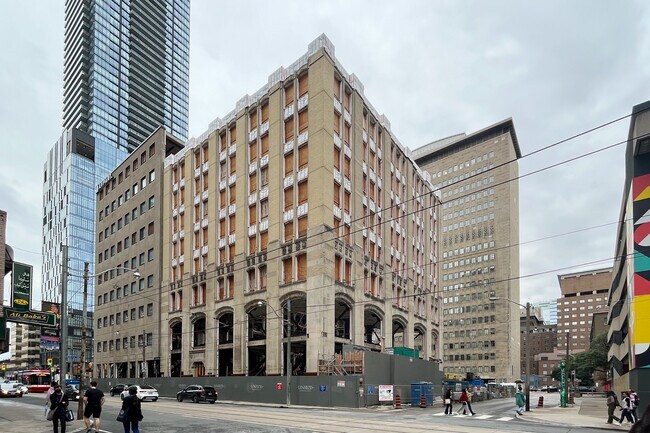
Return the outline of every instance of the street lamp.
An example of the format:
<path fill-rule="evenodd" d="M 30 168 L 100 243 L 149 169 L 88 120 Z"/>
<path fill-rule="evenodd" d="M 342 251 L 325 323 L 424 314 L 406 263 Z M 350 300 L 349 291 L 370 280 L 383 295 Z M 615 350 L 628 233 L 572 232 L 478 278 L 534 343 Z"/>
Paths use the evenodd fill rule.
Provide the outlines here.
<path fill-rule="evenodd" d="M 84 377 L 86 373 L 85 357 L 86 347 L 87 321 L 87 307 L 88 285 L 88 280 L 101 274 L 89 275 L 89 262 L 84 262 L 83 287 L 83 305 L 82 322 L 81 345 L 80 361 L 81 371 L 79 382 L 79 398 L 77 419 L 82 419 L 84 410 L 83 392 L 84 382 Z M 140 272 L 136 269 L 127 268 L 122 266 L 106 269 L 102 273 L 107 271 L 120 269 L 132 272 L 136 279 L 140 277 Z M 67 299 L 65 309 L 61 308 L 66 313 L 67 305 Z"/>
<path fill-rule="evenodd" d="M 508 298 L 501 298 L 493 296 L 488 299 L 493 302 L 502 299 L 522 307 L 526 308 L 526 374 L 525 393 L 526 397 L 525 408 L 526 411 L 530 411 L 530 343 L 530 337 L 529 333 L 530 329 L 530 309 L 531 305 L 529 301 L 524 305 L 518 302 L 512 300 Z"/>
<path fill-rule="evenodd" d="M 286 401 L 287 407 L 291 405 L 290 393 L 291 371 L 292 367 L 291 358 L 291 328 L 290 321 L 281 317 L 277 311 L 270 305 L 266 302 L 261 300 L 256 304 L 260 307 L 264 305 L 270 308 L 277 317 L 279 319 L 283 321 L 283 324 L 286 324 L 287 332 L 287 339 L 286 362 L 285 362 L 287 371 L 286 378 Z M 287 317 L 290 318 L 291 311 L 290 308 L 291 308 L 290 299 L 287 299 Z"/>

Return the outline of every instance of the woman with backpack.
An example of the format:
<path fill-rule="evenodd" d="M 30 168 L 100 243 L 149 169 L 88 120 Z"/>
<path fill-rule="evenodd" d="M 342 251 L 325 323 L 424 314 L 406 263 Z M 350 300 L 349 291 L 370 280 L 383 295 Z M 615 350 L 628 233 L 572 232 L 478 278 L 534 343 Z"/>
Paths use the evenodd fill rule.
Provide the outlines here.
<path fill-rule="evenodd" d="M 608 416 L 607 423 L 612 424 L 614 420 L 618 424 L 620 424 L 620 419 L 614 415 L 615 410 L 619 405 L 619 403 L 616 394 L 611 390 L 607 392 L 607 396 L 606 405 L 607 403 Z"/>

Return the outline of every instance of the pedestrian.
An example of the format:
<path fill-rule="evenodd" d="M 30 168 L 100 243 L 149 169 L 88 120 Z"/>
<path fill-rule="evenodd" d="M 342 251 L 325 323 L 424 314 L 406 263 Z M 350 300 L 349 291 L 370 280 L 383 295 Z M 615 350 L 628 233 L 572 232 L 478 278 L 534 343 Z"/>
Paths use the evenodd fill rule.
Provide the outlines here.
<path fill-rule="evenodd" d="M 57 383 L 56 381 L 52 381 L 48 390 L 46 394 L 45 403 L 45 412 L 46 416 L 49 410 L 50 404 L 50 397 L 54 392 Z"/>
<path fill-rule="evenodd" d="M 60 433 L 66 433 L 66 413 L 68 405 L 68 398 L 66 394 L 62 392 L 60 385 L 56 385 L 54 388 L 54 392 L 50 395 L 50 409 L 54 411 L 52 420 L 53 424 L 53 433 L 59 433 L 59 422 L 61 425 L 61 429 Z"/>
<path fill-rule="evenodd" d="M 100 431 L 100 419 L 103 403 L 104 405 L 105 400 L 103 392 L 97 388 L 97 382 L 92 380 L 90 388 L 86 390 L 83 399 L 85 404 L 84 415 L 84 422 L 86 426 L 86 433 L 90 433 L 91 427 L 90 417 L 93 416 L 93 424 L 95 432 Z"/>
<path fill-rule="evenodd" d="M 624 419 L 627 419 L 630 424 L 634 424 L 634 420 L 632 416 L 632 409 L 631 400 L 629 396 L 628 392 L 622 392 L 621 396 L 622 396 L 620 404 L 621 408 L 621 413 L 620 422 L 622 426 L 624 423 Z"/>
<path fill-rule="evenodd" d="M 471 403 L 473 395 L 471 388 L 467 388 L 467 394 L 468 398 L 466 403 L 469 411 L 470 412 L 472 416 L 476 415 L 472 408 Z"/>
<path fill-rule="evenodd" d="M 143 418 L 140 401 L 137 397 L 137 389 L 133 387 L 128 388 L 129 395 L 123 399 L 122 409 L 120 409 L 127 411 L 123 423 L 125 433 L 139 433 L 139 423 Z"/>
<path fill-rule="evenodd" d="M 463 410 L 463 415 L 467 415 L 467 409 L 469 409 L 470 415 L 473 416 L 474 414 L 471 409 L 471 406 L 468 406 L 469 398 L 468 394 L 466 389 L 463 389 L 459 400 L 462 404 Z M 459 411 L 457 412 L 460 412 L 460 408 Z"/>
<path fill-rule="evenodd" d="M 612 424 L 614 420 L 619 426 L 621 420 L 614 415 L 615 410 L 619 405 L 620 407 L 616 394 L 611 390 L 607 392 L 607 398 L 606 402 L 608 411 L 608 416 L 607 423 Z"/>
<path fill-rule="evenodd" d="M 634 420 L 635 423 L 639 420 L 638 413 L 639 398 L 638 395 L 635 390 L 630 390 L 630 398 L 632 406 L 632 416 Z"/>
<path fill-rule="evenodd" d="M 646 410 L 638 422 L 635 423 L 630 430 L 630 433 L 646 433 L 650 431 L 650 410 Z"/>
<path fill-rule="evenodd" d="M 445 394 L 444 400 L 445 406 L 445 414 L 448 415 L 452 415 L 453 413 L 453 400 L 452 389 L 448 388 Z"/>
<path fill-rule="evenodd" d="M 520 385 L 515 395 L 515 400 L 516 404 L 515 415 L 518 418 L 522 415 L 525 408 L 525 397 L 522 391 L 522 387 Z"/>

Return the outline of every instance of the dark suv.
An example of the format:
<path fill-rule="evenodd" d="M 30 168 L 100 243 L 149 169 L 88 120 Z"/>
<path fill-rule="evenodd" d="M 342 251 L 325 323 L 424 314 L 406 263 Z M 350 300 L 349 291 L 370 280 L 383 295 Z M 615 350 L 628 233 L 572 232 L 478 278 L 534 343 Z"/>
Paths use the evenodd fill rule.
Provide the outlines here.
<path fill-rule="evenodd" d="M 209 386 L 191 385 L 177 393 L 177 401 L 181 402 L 184 400 L 190 400 L 195 403 L 202 401 L 206 401 L 213 404 L 217 401 L 218 396 L 217 392 L 214 387 Z"/>
<path fill-rule="evenodd" d="M 120 395 L 125 389 L 128 389 L 129 385 L 125 384 L 116 384 L 115 386 L 110 389 L 110 396 Z"/>

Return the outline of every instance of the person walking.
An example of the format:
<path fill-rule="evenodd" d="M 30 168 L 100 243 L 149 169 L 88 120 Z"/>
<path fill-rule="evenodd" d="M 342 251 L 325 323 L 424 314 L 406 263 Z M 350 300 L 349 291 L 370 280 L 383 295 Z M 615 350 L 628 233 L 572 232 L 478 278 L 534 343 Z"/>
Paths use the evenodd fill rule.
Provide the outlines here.
<path fill-rule="evenodd" d="M 473 410 L 471 404 L 472 399 L 473 395 L 471 388 L 467 388 L 467 392 L 466 392 L 468 397 L 467 402 L 467 407 L 471 415 L 471 416 L 475 416 L 476 414 Z"/>
<path fill-rule="evenodd" d="M 61 428 L 60 433 L 66 433 L 66 412 L 68 405 L 68 398 L 66 394 L 62 392 L 60 385 L 56 385 L 54 388 L 54 392 L 50 395 L 50 409 L 54 411 L 54 415 L 52 419 L 53 425 L 53 433 L 59 433 L 59 423 L 61 424 Z"/>
<path fill-rule="evenodd" d="M 452 415 L 453 413 L 453 400 L 452 389 L 448 388 L 446 392 L 444 397 L 445 409 L 445 415 Z"/>
<path fill-rule="evenodd" d="M 129 395 L 123 399 L 122 409 L 120 409 L 127 411 L 123 424 L 124 430 L 125 433 L 139 433 L 139 423 L 143 418 L 140 401 L 137 397 L 137 389 L 133 387 L 128 388 Z"/>
<path fill-rule="evenodd" d="M 608 411 L 608 416 L 607 423 L 611 424 L 615 421 L 619 426 L 621 420 L 614 415 L 615 410 L 619 405 L 617 395 L 611 390 L 607 392 L 607 398 L 606 402 Z"/>
<path fill-rule="evenodd" d="M 48 390 L 45 397 L 45 413 L 47 416 L 47 412 L 51 409 L 49 409 L 51 404 L 50 400 L 50 396 L 54 393 L 57 383 L 56 381 L 52 381 Z"/>
<path fill-rule="evenodd" d="M 469 401 L 469 397 L 466 389 L 463 389 L 459 400 L 462 404 L 463 410 L 463 415 L 466 415 L 468 409 L 471 416 L 475 415 L 474 414 L 471 408 L 471 405 L 468 405 Z M 459 411 L 457 412 L 460 412 L 460 408 Z"/>
<path fill-rule="evenodd" d="M 632 408 L 632 416 L 634 420 L 635 424 L 639 419 L 638 414 L 639 399 L 638 395 L 635 390 L 630 390 L 630 397 Z"/>
<path fill-rule="evenodd" d="M 520 385 L 515 395 L 515 400 L 516 404 L 515 415 L 518 418 L 522 415 L 525 408 L 525 397 L 522 391 L 522 387 Z"/>
<path fill-rule="evenodd" d="M 627 419 L 630 424 L 634 424 L 634 420 L 632 416 L 632 404 L 628 392 L 622 392 L 621 396 L 622 396 L 620 404 L 622 412 L 621 413 L 620 422 L 622 426 L 624 423 L 624 419 Z"/>
<path fill-rule="evenodd" d="M 84 422 L 86 426 L 86 433 L 90 433 L 91 427 L 90 417 L 93 416 L 93 427 L 96 433 L 100 430 L 100 419 L 103 403 L 104 405 L 105 400 L 103 392 L 97 388 L 97 382 L 92 380 L 90 388 L 86 390 L 83 398 L 85 405 L 84 414 Z"/>

